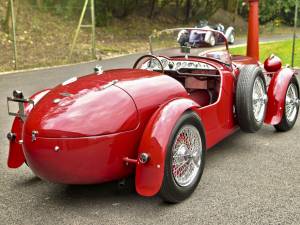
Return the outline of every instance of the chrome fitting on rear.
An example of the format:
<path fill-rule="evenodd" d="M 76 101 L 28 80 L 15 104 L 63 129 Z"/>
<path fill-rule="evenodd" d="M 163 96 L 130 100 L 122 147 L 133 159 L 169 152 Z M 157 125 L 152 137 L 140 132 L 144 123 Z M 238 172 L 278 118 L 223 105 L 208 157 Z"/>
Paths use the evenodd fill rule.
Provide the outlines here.
<path fill-rule="evenodd" d="M 102 66 L 98 65 L 94 68 L 95 73 L 98 75 L 99 75 L 103 74 L 103 70 Z"/>
<path fill-rule="evenodd" d="M 23 92 L 19 90 L 14 90 L 13 92 L 13 96 L 14 98 L 23 99 L 24 97 Z"/>
<path fill-rule="evenodd" d="M 7 139 L 10 141 L 14 141 L 16 138 L 16 134 L 12 132 L 9 132 L 7 135 Z"/>
<path fill-rule="evenodd" d="M 30 99 L 25 99 L 22 91 L 16 90 L 14 90 L 13 93 L 13 97 L 7 97 L 7 106 L 8 114 L 11 116 L 20 117 L 24 122 L 26 118 L 25 111 L 25 104 L 32 104 L 34 107 L 34 101 Z M 18 104 L 18 112 L 11 112 L 10 109 L 10 103 L 13 102 L 14 102 Z"/>
<path fill-rule="evenodd" d="M 145 153 L 141 153 L 139 157 L 139 162 L 142 164 L 146 164 L 150 159 L 150 158 L 149 154 Z"/>

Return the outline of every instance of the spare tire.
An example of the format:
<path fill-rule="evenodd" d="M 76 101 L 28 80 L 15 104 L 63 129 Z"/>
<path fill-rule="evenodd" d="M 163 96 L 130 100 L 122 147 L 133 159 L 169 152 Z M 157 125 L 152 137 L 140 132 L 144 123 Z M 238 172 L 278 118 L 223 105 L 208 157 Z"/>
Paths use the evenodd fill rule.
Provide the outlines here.
<path fill-rule="evenodd" d="M 240 73 L 238 77 L 236 95 L 236 109 L 238 121 L 239 125 L 243 131 L 253 133 L 259 130 L 262 126 L 264 122 L 266 111 L 267 101 L 266 86 L 266 82 L 262 71 L 260 67 L 256 65 L 245 65 L 240 71 Z"/>

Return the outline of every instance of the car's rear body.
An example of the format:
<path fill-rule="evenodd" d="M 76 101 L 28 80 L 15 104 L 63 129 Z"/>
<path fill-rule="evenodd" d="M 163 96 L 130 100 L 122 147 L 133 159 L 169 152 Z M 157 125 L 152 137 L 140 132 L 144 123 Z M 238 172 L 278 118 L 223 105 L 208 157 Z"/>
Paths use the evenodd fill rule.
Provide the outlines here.
<path fill-rule="evenodd" d="M 22 137 L 22 149 L 24 153 L 26 162 L 36 175 L 47 180 L 62 183 L 76 184 L 97 183 L 118 179 L 125 177 L 133 172 L 133 167 L 125 166 L 124 157 L 136 158 L 138 145 L 145 126 L 151 116 L 160 105 L 177 97 L 187 97 L 187 93 L 180 83 L 168 76 L 153 72 L 141 70 L 126 70 L 107 71 L 100 75 L 94 74 L 71 80 L 52 89 L 38 102 L 28 114 L 24 124 L 20 121 L 22 128 L 22 132 L 16 135 Z"/>

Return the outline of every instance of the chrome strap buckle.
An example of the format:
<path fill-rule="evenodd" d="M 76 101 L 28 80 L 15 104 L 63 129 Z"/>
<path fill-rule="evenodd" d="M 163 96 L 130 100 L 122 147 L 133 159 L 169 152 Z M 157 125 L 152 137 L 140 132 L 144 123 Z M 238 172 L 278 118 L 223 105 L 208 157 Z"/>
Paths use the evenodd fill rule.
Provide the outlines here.
<path fill-rule="evenodd" d="M 25 99 L 22 92 L 20 91 L 16 91 L 16 89 L 13 93 L 13 97 L 7 97 L 7 105 L 8 115 L 13 116 L 20 117 L 24 122 L 27 116 L 25 114 L 25 104 L 32 104 L 34 107 L 34 101 L 30 99 Z M 10 106 L 10 102 L 14 102 L 18 103 L 18 111 L 17 113 L 13 112 L 11 112 Z"/>

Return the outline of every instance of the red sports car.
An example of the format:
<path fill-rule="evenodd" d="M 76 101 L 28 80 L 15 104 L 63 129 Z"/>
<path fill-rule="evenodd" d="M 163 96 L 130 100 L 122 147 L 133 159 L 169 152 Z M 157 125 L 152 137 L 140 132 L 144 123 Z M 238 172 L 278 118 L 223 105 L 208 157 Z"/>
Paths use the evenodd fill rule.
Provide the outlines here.
<path fill-rule="evenodd" d="M 167 202 L 179 202 L 191 195 L 199 183 L 204 167 L 206 150 L 210 148 L 240 128 L 247 132 L 257 132 L 264 123 L 272 125 L 279 131 L 288 131 L 295 125 L 299 109 L 299 88 L 295 71 L 289 68 L 282 68 L 279 57 L 272 56 L 266 60 L 264 68 L 256 59 L 257 55 L 247 56 L 230 56 L 226 39 L 222 33 L 217 34 L 224 37 L 224 45 L 216 48 L 197 48 L 179 47 L 175 39 L 182 28 L 162 31 L 151 36 L 151 54 L 143 56 L 136 61 L 132 69 L 119 69 L 106 71 L 96 68 L 95 73 L 81 77 L 70 79 L 51 89 L 44 90 L 27 99 L 20 91 L 13 91 L 13 97 L 8 97 L 8 105 L 18 102 L 18 113 L 8 112 L 15 117 L 12 128 L 7 136 L 10 142 L 8 165 L 11 169 L 19 167 L 24 163 L 38 176 L 49 181 L 68 184 L 90 184 L 122 179 L 134 175 L 136 191 L 143 196 L 152 196 L 158 194 Z"/>

